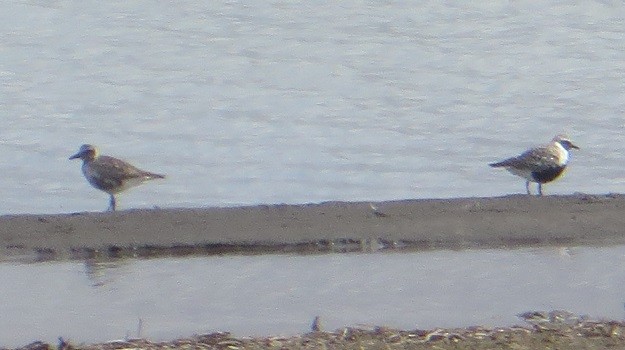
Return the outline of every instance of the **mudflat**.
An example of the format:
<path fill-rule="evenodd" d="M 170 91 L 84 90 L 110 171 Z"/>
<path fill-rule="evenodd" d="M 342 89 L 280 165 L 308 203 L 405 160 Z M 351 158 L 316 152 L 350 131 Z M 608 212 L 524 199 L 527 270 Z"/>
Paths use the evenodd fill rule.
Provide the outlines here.
<path fill-rule="evenodd" d="M 316 251 L 341 251 L 395 249 L 448 249 L 512 247 L 534 245 L 605 245 L 625 243 L 625 195 L 616 194 L 600 195 L 575 194 L 566 196 L 545 196 L 541 197 L 522 195 L 488 198 L 426 199 L 377 202 L 328 202 L 316 204 L 286 205 L 262 205 L 245 207 L 129 210 L 114 212 L 89 212 L 49 215 L 12 215 L 0 216 L 0 255 L 33 252 L 49 254 L 57 258 L 70 257 L 82 258 L 85 252 L 134 252 L 175 249 L 185 251 L 229 253 L 235 252 Z"/>
<path fill-rule="evenodd" d="M 545 245 L 602 245 L 625 244 L 625 196 L 616 194 L 602 195 L 577 194 L 568 196 L 551 196 L 537 197 L 520 195 L 492 198 L 426 199 L 377 202 L 332 202 L 296 205 L 265 205 L 244 207 L 132 210 L 114 212 L 47 215 L 16 215 L 0 217 L 0 256 L 33 252 L 47 258 L 83 258 L 95 254 L 110 255 L 168 253 L 256 253 L 288 251 L 360 251 L 391 249 L 443 249 L 492 248 Z M 60 340 L 57 349 L 209 349 L 239 348 L 244 349 L 489 349 L 497 348 L 524 349 L 548 348 L 585 349 L 623 348 L 625 344 L 625 324 L 621 321 L 579 319 L 573 322 L 555 320 L 517 327 L 416 330 L 395 330 L 378 327 L 368 330 L 345 328 L 330 332 L 319 331 L 292 337 L 236 338 L 227 333 L 201 335 L 164 342 L 153 342 L 143 339 L 92 344 L 73 344 Z M 34 341 L 20 349 L 33 350 L 53 349 L 54 345 Z"/>

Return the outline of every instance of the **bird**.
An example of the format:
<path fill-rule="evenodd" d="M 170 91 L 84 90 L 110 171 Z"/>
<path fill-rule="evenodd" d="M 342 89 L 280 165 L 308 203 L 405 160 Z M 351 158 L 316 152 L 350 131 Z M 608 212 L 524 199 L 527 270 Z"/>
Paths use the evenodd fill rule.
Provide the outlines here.
<path fill-rule="evenodd" d="M 530 182 L 534 182 L 538 184 L 538 195 L 543 196 L 542 184 L 550 182 L 558 178 L 566 168 L 570 159 L 569 151 L 572 149 L 579 149 L 579 147 L 573 144 L 567 135 L 561 134 L 555 136 L 549 144 L 527 150 L 519 156 L 506 159 L 502 161 L 488 164 L 492 167 L 502 167 L 506 169 L 511 173 L 526 179 L 526 190 L 528 195 L 530 195 Z"/>
<path fill-rule="evenodd" d="M 142 170 L 122 160 L 110 156 L 100 155 L 97 147 L 89 144 L 83 144 L 77 153 L 71 156 L 69 159 L 80 159 L 83 161 L 82 168 L 82 172 L 89 183 L 94 187 L 109 194 L 110 198 L 108 211 L 116 211 L 116 200 L 115 195 L 127 189 L 137 186 L 146 181 L 154 179 L 162 179 L 166 176 Z"/>
<path fill-rule="evenodd" d="M 377 206 L 372 203 L 369 203 L 369 205 L 371 209 L 373 214 L 377 217 L 386 217 L 389 216 L 385 213 L 379 210 Z"/>

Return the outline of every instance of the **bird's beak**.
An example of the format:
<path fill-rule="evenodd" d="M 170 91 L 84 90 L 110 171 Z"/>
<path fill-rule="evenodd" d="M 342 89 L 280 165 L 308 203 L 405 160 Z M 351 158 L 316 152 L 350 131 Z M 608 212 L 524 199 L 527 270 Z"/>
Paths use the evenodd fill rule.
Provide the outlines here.
<path fill-rule="evenodd" d="M 76 158 L 80 158 L 81 154 L 81 152 L 79 152 L 75 154 L 70 157 L 69 156 L 69 160 L 76 159 Z"/>
<path fill-rule="evenodd" d="M 575 149 L 579 149 L 577 150 L 581 149 L 577 146 L 571 143 L 571 148 Z"/>

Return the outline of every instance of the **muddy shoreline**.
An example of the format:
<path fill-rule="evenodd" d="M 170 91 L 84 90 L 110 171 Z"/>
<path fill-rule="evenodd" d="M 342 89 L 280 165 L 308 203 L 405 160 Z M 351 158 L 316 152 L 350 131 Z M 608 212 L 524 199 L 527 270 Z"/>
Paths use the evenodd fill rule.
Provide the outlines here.
<path fill-rule="evenodd" d="M 145 339 L 137 339 L 119 340 L 96 344 L 79 344 L 60 338 L 58 344 L 53 345 L 37 341 L 16 349 L 25 350 L 76 350 L 80 349 L 87 350 L 143 349 L 148 350 L 173 349 L 250 349 L 258 350 L 281 349 L 325 349 L 384 350 L 398 349 L 518 349 L 562 349 L 567 350 L 621 348 L 625 345 L 625 323 L 618 321 L 581 321 L 551 320 L 522 326 L 488 328 L 479 326 L 453 329 L 411 330 L 401 330 L 384 327 L 359 328 L 347 327 L 332 331 L 315 330 L 298 336 L 284 337 L 237 338 L 226 332 L 222 332 L 200 335 L 163 342 L 155 342 Z"/>
<path fill-rule="evenodd" d="M 576 195 L 535 197 L 523 195 L 489 198 L 430 199 L 377 202 L 332 202 L 296 205 L 264 205 L 243 207 L 135 210 L 96 213 L 92 212 L 50 215 L 14 215 L 0 216 L 0 256 L 35 254 L 55 259 L 83 258 L 93 254 L 103 254 L 113 256 L 163 254 L 261 253 L 274 252 L 375 251 L 389 249 L 445 249 L 490 248 L 549 245 L 608 245 L 625 243 L 625 195 L 616 194 L 600 195 L 574 194 Z"/>

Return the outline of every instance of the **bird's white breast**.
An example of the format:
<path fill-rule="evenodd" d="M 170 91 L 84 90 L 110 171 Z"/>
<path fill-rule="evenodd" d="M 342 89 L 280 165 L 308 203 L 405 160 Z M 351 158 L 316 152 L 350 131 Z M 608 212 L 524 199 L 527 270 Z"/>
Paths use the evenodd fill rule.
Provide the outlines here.
<path fill-rule="evenodd" d="M 558 155 L 557 156 L 557 161 L 559 166 L 566 166 L 569 160 L 569 153 L 559 142 L 555 142 L 555 149 Z"/>

